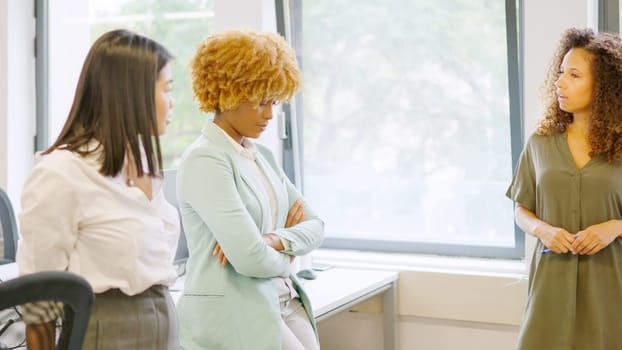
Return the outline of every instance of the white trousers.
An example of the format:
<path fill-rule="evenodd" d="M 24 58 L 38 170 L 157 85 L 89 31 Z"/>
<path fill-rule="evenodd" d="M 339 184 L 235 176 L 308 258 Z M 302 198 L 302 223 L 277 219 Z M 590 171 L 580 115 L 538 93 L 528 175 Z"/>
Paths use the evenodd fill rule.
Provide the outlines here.
<path fill-rule="evenodd" d="M 296 298 L 281 302 L 281 321 L 280 323 L 282 336 L 281 345 L 281 350 L 319 350 L 320 348 L 314 331 L 311 323 L 299 299 Z"/>

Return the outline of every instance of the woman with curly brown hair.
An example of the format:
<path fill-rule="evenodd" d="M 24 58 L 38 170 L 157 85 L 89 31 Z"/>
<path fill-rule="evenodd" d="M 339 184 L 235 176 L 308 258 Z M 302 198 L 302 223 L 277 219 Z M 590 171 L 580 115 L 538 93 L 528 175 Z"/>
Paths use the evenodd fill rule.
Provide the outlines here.
<path fill-rule="evenodd" d="M 318 342 L 309 301 L 290 269 L 290 262 L 294 256 L 306 254 L 320 245 L 324 231 L 323 223 L 303 201 L 302 197 L 283 172 L 268 149 L 249 140 L 260 136 L 272 118 L 273 104 L 290 99 L 300 87 L 301 75 L 297 67 L 294 51 L 276 34 L 234 30 L 212 35 L 199 45 L 190 65 L 194 93 L 202 112 L 214 112 L 214 120 L 208 119 L 201 135 L 185 152 L 178 170 L 177 187 L 181 214 L 188 241 L 189 255 L 184 291 L 178 305 L 181 345 L 186 350 L 205 349 L 265 350 L 284 349 L 319 349 Z"/>
<path fill-rule="evenodd" d="M 523 151 L 507 195 L 516 202 L 515 217 L 517 225 L 525 232 L 538 238 L 530 272 L 528 302 L 519 337 L 517 349 L 548 349 L 601 350 L 622 349 L 622 341 L 618 338 L 622 332 L 622 255 L 622 130 L 622 39 L 617 35 L 605 33 L 595 34 L 591 29 L 569 29 L 564 33 L 550 66 L 545 85 L 546 111 L 535 132 L 529 139 Z"/>

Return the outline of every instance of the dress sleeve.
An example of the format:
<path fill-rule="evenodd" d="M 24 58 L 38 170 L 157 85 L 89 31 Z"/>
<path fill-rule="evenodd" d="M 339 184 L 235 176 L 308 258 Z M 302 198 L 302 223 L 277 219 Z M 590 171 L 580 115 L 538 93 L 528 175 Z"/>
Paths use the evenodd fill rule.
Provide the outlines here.
<path fill-rule="evenodd" d="M 510 185 L 506 192 L 506 196 L 527 209 L 535 213 L 536 201 L 536 178 L 533 160 L 533 136 L 531 136 L 521 154 Z"/>

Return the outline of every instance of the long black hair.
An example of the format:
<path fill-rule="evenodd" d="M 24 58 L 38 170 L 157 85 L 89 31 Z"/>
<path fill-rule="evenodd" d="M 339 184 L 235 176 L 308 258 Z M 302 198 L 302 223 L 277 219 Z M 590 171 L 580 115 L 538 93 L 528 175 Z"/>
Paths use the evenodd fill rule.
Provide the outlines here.
<path fill-rule="evenodd" d="M 78 153 L 83 156 L 95 151 L 84 147 L 93 139 L 99 142 L 102 151 L 100 173 L 106 176 L 115 176 L 121 171 L 128 148 L 136 165 L 138 176 L 144 176 L 141 153 L 141 145 L 145 152 L 149 173 L 152 177 L 161 174 L 162 158 L 158 132 L 154 90 L 160 70 L 173 58 L 168 50 L 156 41 L 126 30 L 114 30 L 104 34 L 96 40 L 89 51 L 82 69 L 68 118 L 58 138 L 43 154 L 49 153 L 56 149 L 65 149 Z"/>

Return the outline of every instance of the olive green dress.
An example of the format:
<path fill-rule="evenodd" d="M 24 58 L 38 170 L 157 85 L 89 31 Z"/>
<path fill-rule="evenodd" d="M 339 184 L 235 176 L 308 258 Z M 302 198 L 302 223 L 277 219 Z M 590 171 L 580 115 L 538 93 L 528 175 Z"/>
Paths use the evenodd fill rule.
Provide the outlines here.
<path fill-rule="evenodd" d="M 520 331 L 517 349 L 526 350 L 611 350 L 622 349 L 622 240 L 618 238 L 595 255 L 541 254 L 542 249 L 546 248 L 541 241 L 537 242 L 530 270 L 528 302 Z M 590 226 L 614 219 L 622 219 L 622 165 L 618 163 L 609 164 L 604 157 L 594 157 L 581 169 L 577 169 L 567 144 L 567 134 L 563 133 L 555 136 L 531 135 L 521 155 L 514 177 L 506 195 L 513 200 L 535 213 L 538 218 L 554 226 L 561 227 L 573 234 Z"/>

